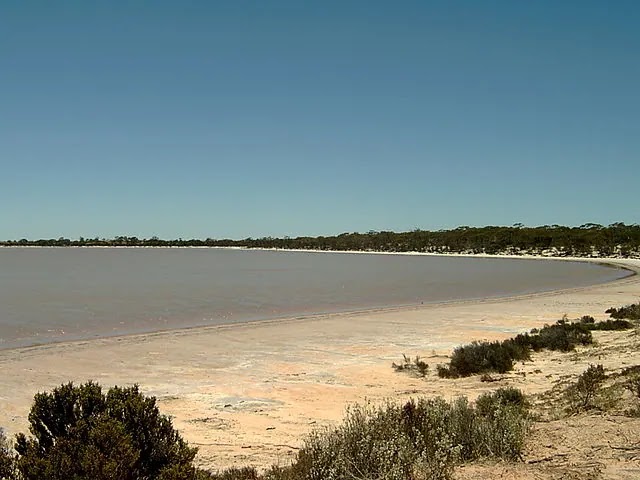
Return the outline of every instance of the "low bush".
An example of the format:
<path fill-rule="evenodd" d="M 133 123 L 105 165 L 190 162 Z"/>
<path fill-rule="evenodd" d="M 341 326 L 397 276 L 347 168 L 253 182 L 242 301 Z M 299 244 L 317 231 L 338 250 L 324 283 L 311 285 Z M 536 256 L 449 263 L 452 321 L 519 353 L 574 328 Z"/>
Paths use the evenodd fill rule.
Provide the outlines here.
<path fill-rule="evenodd" d="M 449 366 L 450 372 L 456 376 L 467 376 L 480 373 L 491 372 L 504 373 L 512 369 L 514 361 L 529 358 L 528 349 L 517 347 L 514 341 L 494 342 L 479 342 L 475 341 L 468 345 L 457 347 L 452 354 Z"/>
<path fill-rule="evenodd" d="M 457 347 L 452 353 L 449 365 L 437 365 L 437 374 L 442 378 L 457 378 L 476 374 L 503 373 L 512 370 L 515 362 L 529 360 L 532 351 L 550 350 L 566 352 L 572 351 L 578 346 L 585 346 L 593 343 L 592 330 L 621 330 L 632 328 L 633 324 L 625 320 L 609 320 L 596 323 L 593 317 L 585 316 L 576 322 L 569 322 L 564 318 L 551 325 L 546 325 L 539 329 L 533 329 L 528 333 L 519 334 L 513 338 L 502 341 L 486 342 L 475 341 L 470 344 Z"/>
<path fill-rule="evenodd" d="M 640 303 L 635 303 L 637 304 L 632 304 L 618 308 L 611 308 L 607 309 L 605 313 L 609 313 L 612 319 L 617 319 L 640 320 Z"/>
<path fill-rule="evenodd" d="M 616 319 L 612 320 L 608 318 L 607 320 L 599 322 L 590 326 L 590 330 L 605 331 L 618 331 L 631 329 L 634 325 L 630 321 L 622 319 Z"/>
<path fill-rule="evenodd" d="M 429 370 L 429 365 L 425 362 L 417 355 L 413 361 L 410 357 L 403 354 L 403 363 L 400 364 L 392 363 L 392 367 L 397 371 L 403 371 L 413 373 L 423 377 L 426 376 Z"/>
<path fill-rule="evenodd" d="M 518 410 L 525 414 L 530 405 L 522 391 L 513 387 L 504 387 L 499 389 L 492 393 L 481 395 L 476 401 L 476 407 L 479 413 L 484 416 L 489 416 L 501 408 L 510 407 Z"/>
<path fill-rule="evenodd" d="M 552 325 L 546 325 L 538 330 L 538 334 L 523 334 L 523 342 L 527 343 L 535 351 L 539 351 L 544 349 L 558 351 L 566 352 L 574 350 L 576 346 L 592 344 L 593 340 L 589 326 L 585 323 L 574 323 L 564 320 L 560 320 Z"/>
<path fill-rule="evenodd" d="M 568 392 L 570 407 L 573 411 L 582 410 L 586 410 L 594 407 L 594 402 L 606 377 L 603 365 L 595 365 L 591 364 L 578 378 L 576 383 L 569 387 Z"/>
<path fill-rule="evenodd" d="M 579 321 L 580 323 L 589 325 L 595 323 L 595 318 L 591 316 L 586 315 L 582 317 L 581 317 Z"/>
<path fill-rule="evenodd" d="M 354 406 L 349 410 L 343 423 L 335 429 L 317 431 L 308 437 L 291 468 L 295 478 L 313 480 L 339 480 L 347 478 L 376 478 L 394 480 L 418 478 L 445 480 L 451 478 L 454 466 L 457 462 L 486 457 L 509 459 L 519 458 L 529 423 L 524 403 L 509 400 L 509 396 L 518 397 L 513 393 L 497 392 L 482 399 L 482 409 L 472 405 L 463 397 L 449 403 L 440 398 L 413 400 L 401 406 L 390 404 L 377 409 L 367 406 Z"/>

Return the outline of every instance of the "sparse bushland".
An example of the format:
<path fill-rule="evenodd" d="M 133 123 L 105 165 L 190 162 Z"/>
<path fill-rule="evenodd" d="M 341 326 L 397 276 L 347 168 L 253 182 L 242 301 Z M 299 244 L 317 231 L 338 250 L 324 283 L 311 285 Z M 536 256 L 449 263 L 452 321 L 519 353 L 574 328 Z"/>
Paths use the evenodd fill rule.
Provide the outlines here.
<path fill-rule="evenodd" d="M 253 469 L 232 469 L 210 476 L 216 480 L 327 480 L 361 479 L 410 480 L 450 480 L 456 464 L 481 458 L 512 460 L 520 458 L 526 434 L 530 425 L 527 406 L 521 393 L 514 391 L 501 390 L 481 396 L 474 406 L 463 396 L 449 403 L 440 398 L 412 400 L 403 405 L 391 404 L 376 408 L 369 405 L 355 405 L 349 408 L 343 422 L 335 428 L 314 431 L 307 438 L 292 465 L 288 467 L 273 467 L 257 478 Z"/>
<path fill-rule="evenodd" d="M 451 355 L 449 365 L 437 365 L 437 374 L 443 378 L 458 378 L 477 374 L 504 373 L 512 370 L 515 362 L 529 360 L 532 351 L 549 350 L 567 352 L 573 351 L 577 346 L 585 346 L 593 343 L 592 331 L 623 330 L 633 328 L 634 323 L 620 319 L 597 322 L 591 316 L 585 316 L 575 322 L 568 321 L 566 317 L 551 325 L 546 325 L 540 329 L 533 329 L 528 333 L 520 334 L 513 338 L 502 341 L 486 342 L 475 341 L 470 344 L 457 347 Z"/>
<path fill-rule="evenodd" d="M 482 395 L 474 405 L 463 396 L 449 403 L 441 398 L 412 400 L 404 404 L 388 404 L 384 406 L 356 405 L 349 408 L 342 423 L 335 428 L 316 430 L 308 435 L 294 462 L 286 467 L 274 466 L 261 474 L 254 467 L 232 468 L 215 474 L 197 469 L 192 464 L 196 450 L 187 446 L 173 428 L 169 419 L 159 413 L 154 398 L 144 397 L 136 387 L 124 388 L 114 387 L 104 394 L 99 385 L 90 382 L 76 387 L 70 383 L 57 388 L 50 393 L 37 394 L 29 416 L 31 436 L 17 434 L 14 452 L 0 431 L 0 479 L 8 480 L 294 480 L 384 479 L 389 480 L 450 480 L 456 464 L 481 458 L 516 460 L 520 458 L 530 422 L 527 403 L 521 392 L 515 389 L 502 389 Z"/>
<path fill-rule="evenodd" d="M 452 230 L 427 231 L 417 230 L 406 232 L 374 231 L 363 233 L 344 233 L 334 236 L 283 238 L 270 237 L 238 239 L 179 239 L 139 238 L 131 236 L 119 236 L 110 239 L 100 238 L 88 238 L 70 239 L 66 238 L 31 240 L 25 239 L 0 241 L 0 245 L 13 246 L 54 246 L 58 247 L 83 246 L 219 247 L 223 246 L 257 248 L 299 249 L 400 252 L 405 251 L 443 253 L 532 254 L 591 257 L 596 256 L 637 257 L 640 253 L 640 225 L 617 223 L 606 226 L 589 223 L 576 227 L 553 225 L 529 227 L 519 224 L 510 227 L 502 226 L 468 227 L 462 226 Z"/>

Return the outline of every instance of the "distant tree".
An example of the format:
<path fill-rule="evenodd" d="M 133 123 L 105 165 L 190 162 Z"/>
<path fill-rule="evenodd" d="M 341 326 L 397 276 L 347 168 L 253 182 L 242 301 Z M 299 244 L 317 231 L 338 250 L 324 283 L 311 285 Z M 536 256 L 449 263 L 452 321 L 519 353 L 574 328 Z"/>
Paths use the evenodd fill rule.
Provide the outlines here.
<path fill-rule="evenodd" d="M 192 480 L 196 478 L 196 470 L 192 463 L 197 449 L 189 447 L 173 427 L 170 419 L 159 413 L 155 398 L 142 395 L 137 386 L 125 388 L 113 387 L 105 395 L 98 384 L 90 382 L 79 386 L 69 383 L 56 388 L 50 393 L 40 393 L 36 395 L 29 417 L 31 436 L 17 435 L 16 448 L 18 470 L 23 480 Z"/>

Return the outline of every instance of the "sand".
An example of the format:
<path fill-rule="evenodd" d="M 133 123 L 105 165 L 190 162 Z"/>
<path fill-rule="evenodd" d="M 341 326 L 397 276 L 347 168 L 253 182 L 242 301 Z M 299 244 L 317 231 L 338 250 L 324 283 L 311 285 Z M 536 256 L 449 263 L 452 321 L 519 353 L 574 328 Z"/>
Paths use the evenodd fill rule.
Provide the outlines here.
<path fill-rule="evenodd" d="M 446 399 L 462 394 L 472 398 L 497 386 L 477 379 L 443 380 L 431 373 L 426 380 L 395 372 L 390 364 L 402 361 L 402 354 L 419 355 L 432 366 L 448 361 L 446 357 L 455 346 L 474 339 L 500 339 L 557 320 L 565 314 L 574 319 L 587 314 L 604 320 L 606 308 L 637 302 L 640 296 L 640 275 L 607 284 L 558 292 L 498 299 L 272 321 L 248 324 L 191 329 L 0 351 L 0 425 L 10 434 L 26 430 L 28 412 L 34 394 L 67 382 L 97 381 L 104 386 L 139 384 L 143 392 L 157 397 L 162 412 L 170 415 L 185 439 L 199 447 L 198 464 L 213 470 L 230 466 L 288 464 L 310 429 L 338 422 L 350 402 L 404 400 L 421 395 L 443 395 Z M 504 378 L 531 393 L 545 392 L 568 371 L 581 372 L 581 362 L 548 354 Z M 640 271 L 640 260 L 609 260 L 613 263 Z M 615 369 L 623 363 L 619 355 L 611 355 L 606 368 Z M 624 362 L 636 362 L 633 351 Z M 469 468 L 464 478 L 475 478 Z"/>

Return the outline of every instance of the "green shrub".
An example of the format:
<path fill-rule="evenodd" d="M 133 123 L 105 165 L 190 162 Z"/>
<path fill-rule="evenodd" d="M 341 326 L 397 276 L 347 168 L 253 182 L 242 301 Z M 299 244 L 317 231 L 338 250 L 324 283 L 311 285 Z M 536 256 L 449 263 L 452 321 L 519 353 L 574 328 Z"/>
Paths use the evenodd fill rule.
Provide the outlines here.
<path fill-rule="evenodd" d="M 583 317 L 580 322 L 572 323 L 563 319 L 552 325 L 546 325 L 540 329 L 534 329 L 529 333 L 518 334 L 516 337 L 502 341 L 486 342 L 475 341 L 470 344 L 457 347 L 453 352 L 448 366 L 438 365 L 437 370 L 438 375 L 443 378 L 453 378 L 491 372 L 503 373 L 512 370 L 515 362 L 529 360 L 531 350 L 538 351 L 545 349 L 567 352 L 574 350 L 577 345 L 589 345 L 594 341 L 590 330 L 599 329 L 621 329 L 622 324 L 609 322 L 591 323 L 591 317 Z"/>
<path fill-rule="evenodd" d="M 635 303 L 637 304 L 632 304 L 618 308 L 609 308 L 604 312 L 610 314 L 611 318 L 615 319 L 619 319 L 640 320 L 640 303 Z"/>
<path fill-rule="evenodd" d="M 603 365 L 595 365 L 591 364 L 578 378 L 577 382 L 567 389 L 570 403 L 571 410 L 584 410 L 593 408 L 595 400 L 606 377 Z"/>
<path fill-rule="evenodd" d="M 594 343 L 589 326 L 585 323 L 572 323 L 561 320 L 552 325 L 546 325 L 540 329 L 536 335 L 526 335 L 530 346 L 535 351 L 539 351 L 544 349 L 567 352 L 574 350 L 577 345 L 588 345 Z"/>
<path fill-rule="evenodd" d="M 144 397 L 136 386 L 127 388 L 113 387 L 105 395 L 98 384 L 89 382 L 76 387 L 71 383 L 56 388 L 50 393 L 37 393 L 29 415 L 31 437 L 20 434 L 16 436 L 17 466 L 22 480 L 65 480 L 69 479 L 116 480 L 143 479 L 174 480 L 193 480 L 196 476 L 196 470 L 192 463 L 197 450 L 189 447 L 174 429 L 169 418 L 160 414 L 154 397 Z"/>
<path fill-rule="evenodd" d="M 361 479 L 410 480 L 416 478 L 428 480 L 449 480 L 456 462 L 486 457 L 509 459 L 519 458 L 529 424 L 524 396 L 514 389 L 502 389 L 486 396 L 482 408 L 471 405 L 463 396 L 450 403 L 440 398 L 413 400 L 401 406 L 391 404 L 375 409 L 368 405 L 350 407 L 342 424 L 335 428 L 315 431 L 307 438 L 294 463 L 283 476 L 281 470 L 274 476 L 264 475 L 268 479 L 326 480 Z"/>
<path fill-rule="evenodd" d="M 634 325 L 630 321 L 622 319 L 616 319 L 614 320 L 608 319 L 589 326 L 590 330 L 605 331 L 618 331 L 631 329 Z"/>
<path fill-rule="evenodd" d="M 505 407 L 514 408 L 524 413 L 529 409 L 529 403 L 521 390 L 513 387 L 503 387 L 492 393 L 486 393 L 481 395 L 475 402 L 478 413 L 483 416 L 489 416 L 500 409 Z"/>
<path fill-rule="evenodd" d="M 517 349 L 515 349 L 513 342 L 479 342 L 475 341 L 468 345 L 457 347 L 454 351 L 450 359 L 449 370 L 460 376 L 465 376 L 487 372 L 493 372 L 504 373 L 512 369 Z"/>

